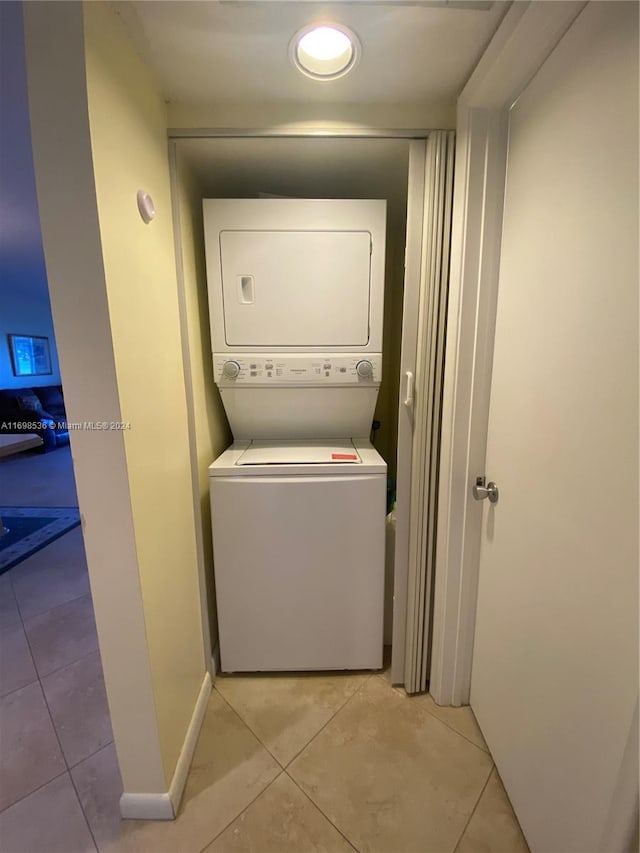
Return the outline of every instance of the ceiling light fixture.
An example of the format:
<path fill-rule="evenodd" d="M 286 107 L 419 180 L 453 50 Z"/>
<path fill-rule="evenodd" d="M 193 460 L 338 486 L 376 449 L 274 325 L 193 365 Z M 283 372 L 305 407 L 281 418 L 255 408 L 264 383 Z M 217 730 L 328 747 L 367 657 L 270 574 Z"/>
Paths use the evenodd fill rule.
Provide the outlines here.
<path fill-rule="evenodd" d="M 297 32 L 289 45 L 289 55 L 295 66 L 305 75 L 317 80 L 334 80 L 347 74 L 359 61 L 361 50 L 360 42 L 354 32 L 341 25 L 332 24 L 330 25 L 310 25 Z"/>

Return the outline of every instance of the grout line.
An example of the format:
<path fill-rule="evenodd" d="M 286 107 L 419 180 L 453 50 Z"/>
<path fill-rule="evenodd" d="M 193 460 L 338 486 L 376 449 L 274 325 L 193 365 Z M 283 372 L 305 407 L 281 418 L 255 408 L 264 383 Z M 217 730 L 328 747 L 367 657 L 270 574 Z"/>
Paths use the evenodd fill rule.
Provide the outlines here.
<path fill-rule="evenodd" d="M 69 764 L 67 757 L 60 739 L 56 724 L 52 714 L 48 700 L 42 683 L 42 679 L 61 671 L 63 669 L 76 663 L 92 654 L 99 653 L 99 649 L 93 652 L 89 652 L 83 657 L 69 663 L 53 672 L 41 677 L 36 666 L 28 635 L 24 625 L 24 621 L 20 612 L 20 617 L 25 637 L 32 659 L 37 676 L 37 682 L 39 685 L 42 697 L 50 719 L 51 725 L 53 729 L 63 760 L 68 771 L 70 771 L 72 766 L 74 767 L 81 762 L 77 762 L 73 765 Z M 94 753 L 100 750 L 95 750 L 91 755 L 96 754 Z M 36 681 L 30 683 L 35 685 Z M 109 743 L 110 743 L 114 740 L 112 739 Z M 104 748 L 102 746 L 98 749 Z M 86 756 L 87 758 L 91 756 Z"/>
<path fill-rule="evenodd" d="M 450 730 L 464 739 L 469 743 L 482 752 L 492 758 L 491 754 L 487 746 L 486 749 L 482 747 L 439 716 L 427 707 L 426 706 L 423 710 L 445 726 Z M 377 675 L 384 683 L 394 691 L 398 692 L 398 688 L 391 685 L 381 676 Z M 405 698 L 412 700 L 413 697 L 405 693 Z M 431 695 L 429 694 L 415 694 L 416 697 L 423 695 Z M 471 707 L 469 706 L 459 706 L 462 707 Z"/>
<path fill-rule="evenodd" d="M 246 728 L 250 731 L 260 744 L 276 762 L 283 771 L 285 767 L 272 752 L 269 748 L 252 728 L 244 719 L 239 712 L 226 698 L 221 692 L 216 689 L 214 684 L 213 688 L 220 697 Z"/>
<path fill-rule="evenodd" d="M 6 693 L 3 693 L 0 697 L 0 702 L 17 692 L 26 688 L 40 681 L 40 679 L 36 669 L 36 676 L 34 680 L 27 683 L 11 690 Z M 35 663 L 34 668 L 35 670 Z"/>
<path fill-rule="evenodd" d="M 83 805 L 75 781 L 71 772 L 69 771 L 70 780 L 81 812 L 86 825 L 95 847 L 96 853 L 99 853 L 99 847 Z"/>
<path fill-rule="evenodd" d="M 199 853 L 202 853 L 215 841 L 237 820 L 278 780 L 283 774 L 288 775 L 284 769 L 281 769 L 275 777 L 236 815 L 226 824 L 222 830 L 206 843 L 204 847 L 200 848 Z"/>
<path fill-rule="evenodd" d="M 213 688 L 234 713 L 256 738 L 261 745 L 265 748 L 283 770 L 290 766 L 290 765 L 328 724 L 335 716 L 364 686 L 369 681 L 372 676 L 368 676 L 358 688 L 350 695 L 336 709 L 322 726 L 301 748 L 285 765 L 272 751 L 269 747 L 260 737 L 238 711 L 215 686 L 215 682 Z"/>
<path fill-rule="evenodd" d="M 91 753 L 68 767 L 70 771 L 77 768 L 78 766 L 91 758 L 95 756 L 100 752 L 115 743 L 112 737 L 112 739 L 100 746 L 95 750 Z"/>
<path fill-rule="evenodd" d="M 369 676 L 363 680 L 362 684 L 342 703 L 322 726 L 292 758 L 287 763 L 285 769 L 288 769 L 291 765 L 312 743 L 321 733 L 344 707 L 360 692 L 373 676 Z"/>
<path fill-rule="evenodd" d="M 2 814 L 24 800 L 54 781 L 69 773 L 69 771 L 66 767 L 65 769 L 51 778 L 39 785 L 31 791 L 8 805 L 0 811 L 0 815 Z"/>
<path fill-rule="evenodd" d="M 25 628 L 23 618 L 21 612 L 19 611 L 22 626 L 29 651 L 31 655 L 34 667 L 38 676 L 38 683 L 42 696 L 58 746 L 66 768 L 69 770 L 69 766 L 67 760 L 51 711 L 36 665 L 28 635 Z"/>
<path fill-rule="evenodd" d="M 91 592 L 90 590 L 81 595 L 73 597 L 69 600 L 53 606 L 44 611 L 25 617 L 25 621 L 31 621 L 35 619 L 39 619 L 46 615 L 50 614 L 54 611 L 66 606 L 73 602 L 77 602 L 82 598 L 88 597 L 92 599 Z M 93 610 L 93 601 L 91 601 L 92 605 Z"/>
<path fill-rule="evenodd" d="M 299 784 L 287 771 L 284 771 L 287 776 L 308 800 L 314 808 L 318 810 L 323 816 L 335 829 L 344 839 L 352 849 L 359 853 L 358 849 L 333 821 Z"/>
<path fill-rule="evenodd" d="M 80 599 L 92 594 L 90 590 L 74 597 L 41 611 L 37 612 L 27 616 L 23 616 L 19 600 L 14 591 L 14 595 L 16 600 L 16 604 L 20 617 L 24 625 L 24 621 L 30 621 L 34 619 L 40 618 L 47 614 L 51 613 L 52 611 L 65 606 Z M 13 591 L 13 581 L 11 581 L 12 589 Z M 40 549 L 44 551 L 46 549 Z"/>
<path fill-rule="evenodd" d="M 14 596 L 16 600 L 16 605 L 19 619 L 19 623 L 22 628 L 34 669 L 38 681 L 41 680 L 35 663 L 35 659 L 33 653 L 26 630 L 22 613 L 14 591 Z M 13 592 L 13 585 L 10 578 L 10 583 Z"/>
<path fill-rule="evenodd" d="M 492 775 L 495 767 L 492 763 L 488 776 L 481 790 L 477 800 L 466 822 L 455 846 L 452 853 L 456 853 L 470 823 L 476 811 L 480 801 Z"/>
<path fill-rule="evenodd" d="M 52 727 L 54 732 L 67 770 L 71 770 L 58 733 L 56 725 L 41 681 L 39 681 L 39 684 L 46 708 L 50 718 Z"/>
<path fill-rule="evenodd" d="M 99 647 L 85 653 L 79 657 L 69 661 L 63 665 L 43 675 L 38 674 L 39 680 L 47 679 L 52 676 L 92 655 L 99 654 Z"/>

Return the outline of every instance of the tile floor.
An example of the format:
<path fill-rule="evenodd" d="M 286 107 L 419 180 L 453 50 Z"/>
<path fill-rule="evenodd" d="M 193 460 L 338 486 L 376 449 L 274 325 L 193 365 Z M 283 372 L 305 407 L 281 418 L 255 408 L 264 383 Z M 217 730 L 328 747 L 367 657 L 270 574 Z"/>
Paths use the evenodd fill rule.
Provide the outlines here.
<path fill-rule="evenodd" d="M 2 621 L 2 653 L 0 659 L 0 849 L 5 853 L 73 853 L 81 851 L 128 851 L 132 853 L 325 853 L 357 850 L 366 853 L 524 853 L 528 850 L 471 709 L 438 708 L 429 696 L 408 697 L 382 674 L 367 673 L 237 677 L 218 677 L 210 699 L 178 818 L 172 822 L 121 821 L 118 809 L 121 784 L 110 728 L 91 609 L 81 536 L 79 527 L 0 578 L 0 617 Z"/>
<path fill-rule="evenodd" d="M 54 851 L 95 850 L 92 837 L 78 800 L 69 771 L 113 741 L 100 660 L 81 529 L 77 527 L 0 576 L 0 850 L 7 853 L 42 850 Z M 69 447 L 46 453 L 24 453 L 0 459 L 0 505 L 49 506 L 75 506 L 77 500 Z M 64 815 L 61 838 L 46 824 L 58 822 L 60 815 Z"/>

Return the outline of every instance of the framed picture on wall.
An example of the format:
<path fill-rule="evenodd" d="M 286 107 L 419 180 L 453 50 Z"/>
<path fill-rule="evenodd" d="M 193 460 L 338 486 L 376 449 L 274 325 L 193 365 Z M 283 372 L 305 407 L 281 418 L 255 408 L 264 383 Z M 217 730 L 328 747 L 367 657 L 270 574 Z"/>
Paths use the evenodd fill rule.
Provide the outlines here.
<path fill-rule="evenodd" d="M 9 334 L 8 339 L 14 376 L 24 376 L 43 375 L 52 373 L 49 343 L 48 337 L 40 336 Z"/>

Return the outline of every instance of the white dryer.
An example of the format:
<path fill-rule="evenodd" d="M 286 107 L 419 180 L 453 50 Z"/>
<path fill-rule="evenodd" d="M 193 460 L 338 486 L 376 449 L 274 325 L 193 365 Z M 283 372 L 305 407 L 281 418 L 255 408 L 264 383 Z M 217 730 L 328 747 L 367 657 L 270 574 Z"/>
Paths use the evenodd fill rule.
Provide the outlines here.
<path fill-rule="evenodd" d="M 378 668 L 382 667 L 386 464 L 368 441 L 381 377 L 386 202 L 379 200 L 204 200 L 204 215 L 214 374 L 236 442 L 209 467 L 216 591 L 222 671 L 249 671 Z"/>

